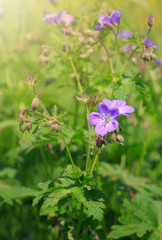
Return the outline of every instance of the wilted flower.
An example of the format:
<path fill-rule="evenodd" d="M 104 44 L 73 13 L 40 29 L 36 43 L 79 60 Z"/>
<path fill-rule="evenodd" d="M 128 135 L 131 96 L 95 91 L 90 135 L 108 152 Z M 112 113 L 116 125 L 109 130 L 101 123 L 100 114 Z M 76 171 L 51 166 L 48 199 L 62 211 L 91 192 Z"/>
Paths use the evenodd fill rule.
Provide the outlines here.
<path fill-rule="evenodd" d="M 119 36 L 121 39 L 125 39 L 130 38 L 135 34 L 132 32 L 130 32 L 126 30 L 121 31 L 119 32 Z"/>
<path fill-rule="evenodd" d="M 3 17 L 4 13 L 4 8 L 0 6 L 0 18 Z"/>
<path fill-rule="evenodd" d="M 109 28 L 111 29 L 114 25 L 117 26 L 119 24 L 121 16 L 122 11 L 116 11 L 112 12 L 110 16 L 102 15 L 98 18 L 99 25 L 96 25 L 94 28 L 94 30 L 99 31 L 97 30 L 105 29 L 109 29 Z"/>
<path fill-rule="evenodd" d="M 115 108 L 118 109 L 119 113 L 119 115 L 124 115 L 128 117 L 130 116 L 126 113 L 131 113 L 135 111 L 135 110 L 132 106 L 128 105 L 126 105 L 126 101 L 122 100 L 118 100 L 116 99 L 112 100 L 112 101 L 106 98 L 104 98 L 103 101 L 104 104 L 107 105 L 108 108 L 111 109 Z"/>
<path fill-rule="evenodd" d="M 39 100 L 38 96 L 35 96 L 32 102 L 31 106 L 33 111 L 34 111 L 38 108 L 39 102 Z"/>
<path fill-rule="evenodd" d="M 107 134 L 108 132 L 112 132 L 113 131 L 118 127 L 119 123 L 115 120 L 119 115 L 119 110 L 116 108 L 109 109 L 107 105 L 103 103 L 99 103 L 98 108 L 99 113 L 95 112 L 90 113 L 89 117 L 89 121 L 92 126 L 96 126 L 95 128 L 95 132 L 100 135 L 103 136 Z"/>

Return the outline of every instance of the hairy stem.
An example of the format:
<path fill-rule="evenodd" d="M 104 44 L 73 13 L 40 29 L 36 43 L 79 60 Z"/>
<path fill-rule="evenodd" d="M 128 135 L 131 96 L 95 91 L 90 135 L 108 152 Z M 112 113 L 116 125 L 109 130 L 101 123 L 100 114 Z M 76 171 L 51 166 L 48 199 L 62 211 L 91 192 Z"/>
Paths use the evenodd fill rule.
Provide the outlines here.
<path fill-rule="evenodd" d="M 84 207 L 82 203 L 81 206 L 79 218 L 76 232 L 76 238 L 74 239 L 78 240 L 79 239 L 79 235 L 81 227 L 82 218 L 83 212 Z"/>
<path fill-rule="evenodd" d="M 105 50 L 106 54 L 107 54 L 110 67 L 110 69 L 111 73 L 115 73 L 114 72 L 112 61 L 108 50 L 103 41 L 99 38 L 100 43 Z"/>
<path fill-rule="evenodd" d="M 88 151 L 86 163 L 86 172 L 87 172 L 89 164 L 90 154 L 91 139 L 91 130 L 89 120 L 89 113 L 87 104 L 85 104 L 86 118 L 87 118 L 88 128 L 89 140 L 88 147 Z"/>
<path fill-rule="evenodd" d="M 139 44 L 132 52 L 129 56 L 128 59 L 125 63 L 120 73 L 120 76 L 122 76 L 123 72 L 124 74 L 125 69 L 127 66 L 132 56 L 137 50 L 139 48 Z"/>
<path fill-rule="evenodd" d="M 76 68 L 72 59 L 72 57 L 69 57 L 69 60 L 74 71 L 76 78 L 79 90 L 80 90 L 81 96 L 83 91 L 80 81 L 80 78 Z"/>
<path fill-rule="evenodd" d="M 74 169 L 75 169 L 75 165 L 72 158 L 69 148 L 66 142 L 63 134 L 61 130 L 60 133 L 60 134 L 62 138 L 65 145 L 66 150 L 69 157 L 71 163 Z"/>
<path fill-rule="evenodd" d="M 92 173 L 98 158 L 98 154 L 97 153 L 94 159 L 93 163 L 90 170 L 90 175 Z"/>

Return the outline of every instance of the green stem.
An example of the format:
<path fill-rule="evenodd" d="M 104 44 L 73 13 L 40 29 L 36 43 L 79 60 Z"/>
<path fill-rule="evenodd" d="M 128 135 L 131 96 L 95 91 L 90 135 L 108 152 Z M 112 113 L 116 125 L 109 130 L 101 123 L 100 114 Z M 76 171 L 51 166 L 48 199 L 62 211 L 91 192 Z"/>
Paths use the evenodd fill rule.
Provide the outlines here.
<path fill-rule="evenodd" d="M 76 78 L 79 90 L 80 90 L 81 96 L 83 91 L 80 81 L 80 78 L 76 68 L 72 59 L 72 57 L 69 57 L 69 60 L 74 71 Z"/>
<path fill-rule="evenodd" d="M 119 63 L 118 52 L 118 29 L 117 32 L 113 33 L 115 34 L 115 47 L 116 61 L 116 70 L 117 68 Z"/>
<path fill-rule="evenodd" d="M 100 176 L 97 176 L 97 183 L 99 190 L 102 190 L 101 181 L 101 177 Z M 99 175 L 100 171 L 99 173 L 99 157 L 98 160 L 96 163 L 96 173 Z"/>
<path fill-rule="evenodd" d="M 112 61 L 108 50 L 102 40 L 99 38 L 100 43 L 105 50 L 106 54 L 107 54 L 110 67 L 110 69 L 111 73 L 115 73 L 114 72 Z"/>
<path fill-rule="evenodd" d="M 124 65 L 121 71 L 120 76 L 122 76 L 123 72 L 124 74 L 125 69 L 127 66 L 132 56 L 137 50 L 139 48 L 139 44 L 132 52 L 129 56 L 128 59 Z"/>
<path fill-rule="evenodd" d="M 79 235 L 81 227 L 82 218 L 83 212 L 84 207 L 82 203 L 81 206 L 79 218 L 76 232 L 76 240 L 80 239 L 79 238 Z"/>
<path fill-rule="evenodd" d="M 85 104 L 86 115 L 88 126 L 89 141 L 88 146 L 88 151 L 86 163 L 86 172 L 87 172 L 89 164 L 90 154 L 91 139 L 91 129 L 89 121 L 89 112 L 87 104 Z"/>
<path fill-rule="evenodd" d="M 151 124 L 151 128 L 150 129 L 143 145 L 139 159 L 139 164 L 136 172 L 137 176 L 139 176 L 141 171 L 142 166 L 144 161 L 144 159 L 147 149 L 148 144 L 151 137 L 153 133 L 154 129 L 154 124 L 156 117 L 157 116 L 153 116 Z"/>
<path fill-rule="evenodd" d="M 66 142 L 63 134 L 61 130 L 60 133 L 60 134 L 62 138 L 65 145 L 66 150 L 68 154 L 70 161 L 74 169 L 75 169 L 75 165 L 72 158 L 70 151 Z"/>
<path fill-rule="evenodd" d="M 40 115 L 45 118 L 50 119 L 52 118 L 50 116 L 50 118 L 43 114 L 39 112 L 34 110 L 35 111 L 31 110 L 28 110 L 28 112 L 36 113 L 36 114 Z"/>
<path fill-rule="evenodd" d="M 44 166 L 47 176 L 51 178 L 51 175 L 48 168 L 48 163 L 46 157 L 46 155 L 45 155 L 43 150 L 40 146 L 40 153 L 42 157 L 44 165 Z"/>
<path fill-rule="evenodd" d="M 98 158 L 98 154 L 97 153 L 94 159 L 93 163 L 90 170 L 90 175 L 93 171 L 93 170 Z"/>

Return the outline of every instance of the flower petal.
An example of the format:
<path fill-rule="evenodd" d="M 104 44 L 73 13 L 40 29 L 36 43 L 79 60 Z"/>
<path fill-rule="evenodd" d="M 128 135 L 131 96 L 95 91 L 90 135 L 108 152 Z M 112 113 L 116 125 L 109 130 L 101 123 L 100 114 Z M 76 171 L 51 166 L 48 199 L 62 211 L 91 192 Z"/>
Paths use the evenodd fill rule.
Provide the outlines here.
<path fill-rule="evenodd" d="M 102 26 L 103 24 L 103 19 L 108 16 L 104 15 L 101 15 L 102 16 L 99 16 L 98 21 Z"/>
<path fill-rule="evenodd" d="M 111 21 L 111 23 L 115 25 L 119 25 L 118 24 L 120 20 L 122 11 L 115 11 L 110 15 Z"/>
<path fill-rule="evenodd" d="M 103 136 L 107 134 L 108 132 L 106 125 L 97 124 L 95 128 L 95 132 L 100 135 Z"/>
<path fill-rule="evenodd" d="M 126 101 L 124 100 L 119 100 L 116 99 L 112 100 L 112 107 L 114 107 L 114 106 L 119 108 L 120 107 L 125 106 L 126 105 Z"/>
<path fill-rule="evenodd" d="M 94 28 L 94 30 L 98 31 L 99 30 L 103 29 L 105 27 L 101 25 L 96 25 Z"/>
<path fill-rule="evenodd" d="M 111 18 L 107 16 L 103 19 L 102 24 L 106 25 L 111 26 L 112 26 L 111 19 Z"/>
<path fill-rule="evenodd" d="M 111 107 L 112 101 L 106 98 L 104 98 L 103 101 L 103 103 L 107 105 L 109 109 Z"/>
<path fill-rule="evenodd" d="M 110 112 L 110 111 L 107 105 L 101 102 L 100 104 L 99 102 L 98 109 L 99 113 L 102 114 L 106 114 Z"/>
<path fill-rule="evenodd" d="M 135 110 L 132 106 L 126 105 L 127 106 L 122 106 L 119 110 L 119 114 L 125 115 L 129 117 L 130 116 L 126 113 L 131 113 L 135 111 Z"/>
<path fill-rule="evenodd" d="M 101 119 L 102 120 L 99 113 L 93 112 L 91 112 L 89 116 L 89 123 L 93 126 L 94 126 L 100 123 Z"/>
<path fill-rule="evenodd" d="M 107 129 L 108 132 L 112 132 L 113 131 L 117 128 L 119 124 L 116 120 L 111 120 L 113 121 L 109 122 L 110 123 L 106 125 Z"/>
<path fill-rule="evenodd" d="M 110 113 L 110 117 L 113 119 L 117 119 L 115 118 L 119 117 L 119 109 L 115 108 L 113 108 L 112 110 L 111 108 L 109 115 Z"/>

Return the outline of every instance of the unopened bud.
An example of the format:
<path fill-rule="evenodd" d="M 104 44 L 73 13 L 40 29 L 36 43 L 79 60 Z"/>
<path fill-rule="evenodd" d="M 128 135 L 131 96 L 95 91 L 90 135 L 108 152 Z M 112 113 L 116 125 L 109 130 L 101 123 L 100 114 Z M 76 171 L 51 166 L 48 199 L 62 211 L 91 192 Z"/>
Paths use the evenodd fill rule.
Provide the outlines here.
<path fill-rule="evenodd" d="M 23 112 L 20 112 L 18 115 L 18 117 L 21 125 L 24 121 L 24 116 Z"/>
<path fill-rule="evenodd" d="M 60 129 L 60 126 L 58 124 L 54 123 L 51 125 L 51 131 L 55 131 L 55 132 L 59 133 Z"/>
<path fill-rule="evenodd" d="M 117 140 L 119 144 L 124 145 L 124 139 L 122 135 L 117 134 L 116 137 Z"/>
<path fill-rule="evenodd" d="M 143 51 L 142 56 L 141 54 L 141 58 L 145 61 L 148 61 L 149 62 L 151 58 L 150 59 L 150 55 L 147 51 Z"/>
<path fill-rule="evenodd" d="M 100 136 L 99 136 L 95 139 L 96 141 L 96 145 L 99 150 L 101 148 L 103 144 L 106 145 L 106 143 L 105 139 L 104 139 Z"/>
<path fill-rule="evenodd" d="M 151 28 L 153 25 L 154 21 L 152 15 L 149 15 L 148 20 L 148 24 Z"/>
<path fill-rule="evenodd" d="M 38 96 L 35 96 L 35 97 L 32 102 L 31 106 L 33 111 L 35 111 L 37 108 L 39 104 L 39 100 Z"/>
<path fill-rule="evenodd" d="M 119 125 L 115 131 L 117 134 L 121 131 L 121 127 Z"/>
<path fill-rule="evenodd" d="M 29 133 L 32 128 L 32 123 L 29 121 L 27 121 L 26 125 L 26 129 Z"/>

